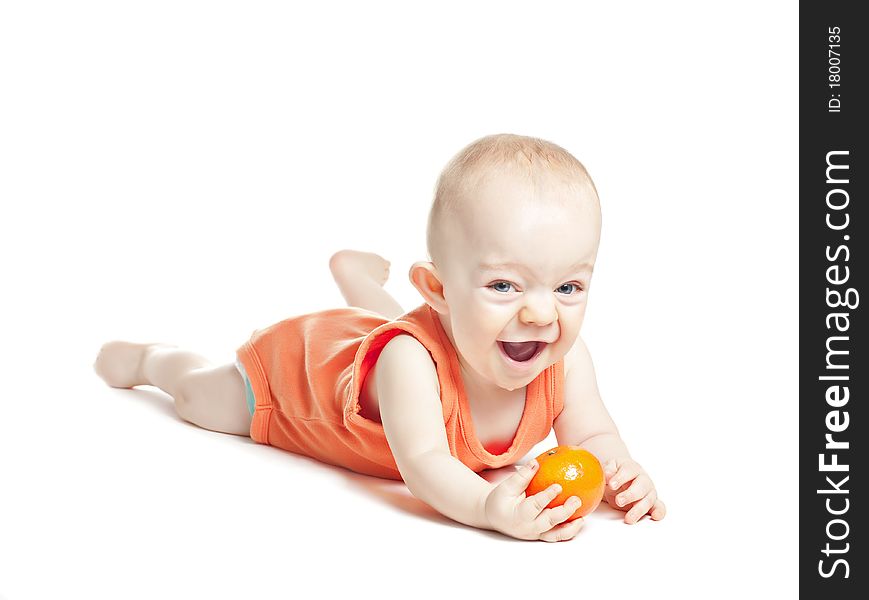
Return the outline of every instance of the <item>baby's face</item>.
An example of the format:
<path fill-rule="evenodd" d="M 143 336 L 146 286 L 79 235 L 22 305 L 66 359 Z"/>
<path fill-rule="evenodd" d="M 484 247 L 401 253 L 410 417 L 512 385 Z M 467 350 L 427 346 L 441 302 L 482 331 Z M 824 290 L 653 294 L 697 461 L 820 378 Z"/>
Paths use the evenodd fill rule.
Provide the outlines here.
<path fill-rule="evenodd" d="M 449 314 L 442 316 L 465 368 L 469 368 L 485 381 L 508 391 L 526 386 L 544 369 L 562 358 L 577 338 L 585 313 L 588 292 L 600 236 L 600 212 L 591 188 L 579 194 L 585 198 L 568 202 L 562 207 L 548 195 L 578 194 L 555 182 L 539 182 L 534 186 L 515 176 L 506 175 L 491 179 L 477 188 L 475 201 L 462 208 L 462 216 L 455 219 L 456 234 L 449 236 L 445 268 L 440 270 Z M 522 347 L 502 343 L 540 341 L 530 358 L 521 353 Z"/>

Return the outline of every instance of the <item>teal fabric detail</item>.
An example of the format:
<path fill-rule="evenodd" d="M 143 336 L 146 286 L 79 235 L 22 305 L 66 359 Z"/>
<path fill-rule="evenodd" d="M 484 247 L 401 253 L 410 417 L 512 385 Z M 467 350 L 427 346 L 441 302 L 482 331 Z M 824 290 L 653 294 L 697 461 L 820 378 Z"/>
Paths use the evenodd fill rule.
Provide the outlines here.
<path fill-rule="evenodd" d="M 253 416 L 255 408 L 255 400 L 250 380 L 243 366 L 240 362 L 236 361 L 236 365 L 243 379 L 245 387 L 246 401 L 249 413 Z"/>

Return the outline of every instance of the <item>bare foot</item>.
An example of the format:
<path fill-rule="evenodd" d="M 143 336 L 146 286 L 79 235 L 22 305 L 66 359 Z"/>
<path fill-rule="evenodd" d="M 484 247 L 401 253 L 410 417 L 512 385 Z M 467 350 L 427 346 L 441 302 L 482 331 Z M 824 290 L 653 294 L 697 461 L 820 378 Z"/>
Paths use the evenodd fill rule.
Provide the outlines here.
<path fill-rule="evenodd" d="M 366 276 L 376 281 L 379 285 L 383 286 L 389 277 L 389 268 L 391 263 L 375 253 L 349 250 L 340 250 L 331 257 L 329 266 L 336 280 L 340 278 L 357 279 L 361 276 Z"/>
<path fill-rule="evenodd" d="M 102 346 L 93 366 L 95 371 L 109 386 L 119 388 L 130 388 L 137 385 L 149 385 L 148 381 L 142 374 L 142 363 L 147 350 L 153 346 L 165 346 L 169 344 L 155 344 L 149 343 L 139 344 L 121 341 L 111 341 Z"/>

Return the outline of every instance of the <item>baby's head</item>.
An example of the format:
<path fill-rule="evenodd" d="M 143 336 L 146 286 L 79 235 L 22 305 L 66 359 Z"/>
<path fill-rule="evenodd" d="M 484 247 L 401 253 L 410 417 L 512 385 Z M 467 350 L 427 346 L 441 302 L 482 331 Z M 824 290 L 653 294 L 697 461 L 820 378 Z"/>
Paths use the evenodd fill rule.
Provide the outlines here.
<path fill-rule="evenodd" d="M 485 137 L 467 146 L 448 163 L 439 178 L 429 218 L 427 240 L 430 261 L 414 263 L 409 274 L 412 282 L 435 311 L 456 349 L 462 363 L 484 381 L 510 391 L 528 384 L 545 368 L 561 359 L 575 342 L 584 317 L 587 295 L 600 237 L 600 209 L 595 187 L 582 164 L 562 147 L 540 139 L 505 134 Z M 499 343 L 538 341 L 537 354 L 523 361 L 522 346 Z M 504 354 L 508 351 L 521 360 L 514 361 Z"/>

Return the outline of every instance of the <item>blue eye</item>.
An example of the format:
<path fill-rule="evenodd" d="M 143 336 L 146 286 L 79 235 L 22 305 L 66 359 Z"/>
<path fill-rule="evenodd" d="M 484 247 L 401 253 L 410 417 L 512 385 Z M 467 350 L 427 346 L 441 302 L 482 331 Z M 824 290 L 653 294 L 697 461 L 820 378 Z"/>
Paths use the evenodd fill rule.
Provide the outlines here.
<path fill-rule="evenodd" d="M 565 287 L 571 286 L 575 289 L 576 293 L 581 292 L 582 288 L 578 284 L 574 283 L 566 283 L 561 286 L 556 290 L 560 292 L 569 295 L 574 292 L 564 290 Z"/>
<path fill-rule="evenodd" d="M 491 289 L 500 293 L 508 293 L 513 286 L 511 283 L 504 281 L 499 281 L 487 286 Z M 502 286 L 507 286 L 507 289 L 506 289 Z"/>

